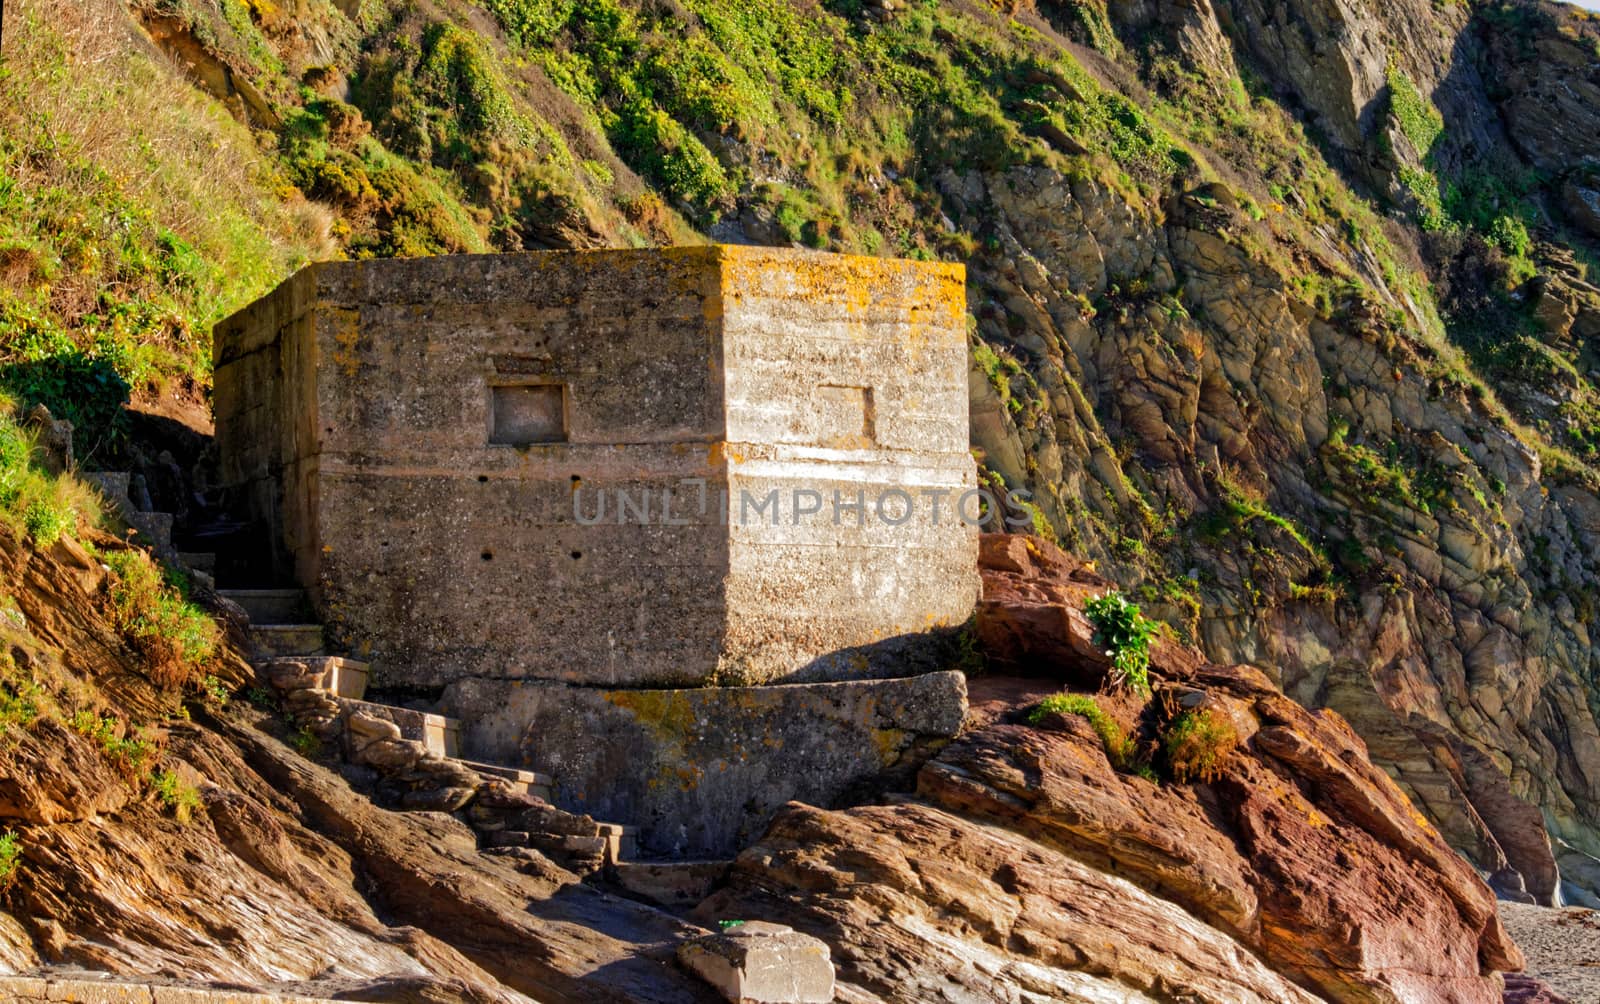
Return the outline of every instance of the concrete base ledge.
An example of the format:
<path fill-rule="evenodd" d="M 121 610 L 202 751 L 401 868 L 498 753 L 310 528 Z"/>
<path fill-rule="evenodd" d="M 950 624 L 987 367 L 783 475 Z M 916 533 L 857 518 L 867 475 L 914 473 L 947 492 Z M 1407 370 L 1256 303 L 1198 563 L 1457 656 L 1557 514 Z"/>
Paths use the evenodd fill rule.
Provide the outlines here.
<path fill-rule="evenodd" d="M 113 977 L 56 977 L 0 976 L 0 1001 L 33 1004 L 68 1002 L 75 1004 L 337 1004 L 330 999 L 283 995 L 162 983 L 145 983 Z"/>
<path fill-rule="evenodd" d="M 829 807 L 854 787 L 907 780 L 928 754 L 959 730 L 966 713 L 966 684 L 962 673 L 950 671 L 899 679 L 791 685 L 663 690 L 615 690 L 476 678 L 454 682 L 445 692 L 439 710 L 461 721 L 462 754 L 473 760 L 513 765 L 552 776 L 554 803 L 566 811 L 638 824 L 640 854 L 652 858 L 726 859 L 760 836 L 776 810 L 791 799 Z"/>

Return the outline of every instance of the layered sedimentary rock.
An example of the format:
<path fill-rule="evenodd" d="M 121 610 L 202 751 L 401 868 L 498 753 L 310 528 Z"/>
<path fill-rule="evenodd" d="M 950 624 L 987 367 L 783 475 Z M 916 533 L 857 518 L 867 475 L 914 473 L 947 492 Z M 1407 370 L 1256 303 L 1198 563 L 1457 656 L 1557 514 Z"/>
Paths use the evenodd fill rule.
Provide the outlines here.
<path fill-rule="evenodd" d="M 237 698 L 227 707 L 193 701 L 190 722 L 175 715 L 176 695 L 150 686 L 101 612 L 104 570 L 67 544 L 51 556 L 28 552 L 0 529 L 0 563 L 17 603 L 0 625 L 11 660 L 65 701 L 104 701 L 162 725 L 152 761 L 195 786 L 199 803 L 183 823 L 100 742 L 49 711 L 7 746 L 0 820 L 24 847 L 0 920 L 0 971 L 70 964 L 132 977 L 163 972 L 299 996 L 477 1002 L 556 1001 L 710 1002 L 716 992 L 673 959 L 722 920 L 769 920 L 821 939 L 838 971 L 840 1000 L 922 1001 L 948 990 L 1019 1002 L 1031 994 L 1138 1001 L 1185 995 L 1202 1002 L 1346 1000 L 1468 1004 L 1498 1000 L 1496 971 L 1519 966 L 1485 887 L 1365 757 L 1361 744 L 1333 712 L 1306 712 L 1255 670 L 1209 666 L 1196 652 L 1168 642 L 1155 648 L 1155 700 L 1103 694 L 1097 700 L 1131 735 L 1156 775 L 1116 771 L 1099 736 L 1072 714 L 1029 719 L 1035 702 L 1061 687 L 1103 684 L 1107 664 L 1080 612 L 1083 597 L 1108 587 L 1084 564 L 1029 538 L 989 539 L 980 629 L 997 675 L 977 678 L 967 732 L 890 791 L 865 786 L 829 806 L 787 805 L 689 922 L 606 892 L 604 871 L 585 881 L 533 848 L 484 848 L 468 823 L 440 811 L 387 812 L 371 802 L 370 772 L 327 751 L 315 760 L 289 748 L 290 724 Z M 1173 710 L 1196 706 L 1228 716 L 1242 740 L 1206 784 L 1173 782 L 1156 748 Z M 898 715 L 860 725 L 916 721 L 914 692 Z M 228 685 L 244 683 L 242 666 L 229 660 Z"/>

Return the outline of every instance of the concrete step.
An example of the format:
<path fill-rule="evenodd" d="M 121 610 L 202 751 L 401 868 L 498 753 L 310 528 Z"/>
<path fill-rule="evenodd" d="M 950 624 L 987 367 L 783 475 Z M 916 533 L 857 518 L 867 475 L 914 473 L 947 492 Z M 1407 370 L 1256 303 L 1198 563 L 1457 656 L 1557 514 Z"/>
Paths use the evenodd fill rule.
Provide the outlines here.
<path fill-rule="evenodd" d="M 533 771 L 493 764 L 464 760 L 457 760 L 463 765 L 479 773 L 504 780 L 513 791 L 534 796 L 549 802 L 554 781 L 549 775 Z"/>
<path fill-rule="evenodd" d="M 183 564 L 193 571 L 214 577 L 217 563 L 217 555 L 212 552 L 180 552 L 179 557 Z"/>
<path fill-rule="evenodd" d="M 130 474 L 126 472 L 90 472 L 80 475 L 83 479 L 94 485 L 115 507 L 119 513 L 125 517 L 133 510 L 129 497 Z"/>
<path fill-rule="evenodd" d="M 172 534 L 174 519 L 172 513 L 160 512 L 141 512 L 130 512 L 126 516 L 127 523 L 138 531 L 139 543 L 148 547 L 160 554 L 172 554 Z"/>
<path fill-rule="evenodd" d="M 309 601 L 304 590 L 296 588 L 283 589 L 225 589 L 219 591 L 219 595 L 237 604 L 244 609 L 254 626 L 305 624 L 313 617 Z"/>
<path fill-rule="evenodd" d="M 459 758 L 459 720 L 436 714 L 360 700 L 340 698 L 340 704 L 346 714 L 357 711 L 392 722 L 400 728 L 402 738 L 422 742 L 429 753 L 446 758 Z"/>
<path fill-rule="evenodd" d="M 301 656 L 297 657 L 284 657 L 261 660 L 257 664 L 265 668 L 278 661 L 292 661 L 320 667 L 324 674 L 315 688 L 336 697 L 360 701 L 364 697 L 371 669 L 367 663 L 338 656 Z"/>
<path fill-rule="evenodd" d="M 275 624 L 271 625 L 252 626 L 250 630 L 251 641 L 258 654 L 266 658 L 294 656 L 319 656 L 325 654 L 324 628 L 319 624 Z"/>
<path fill-rule="evenodd" d="M 628 892 L 659 905 L 670 907 L 691 907 L 703 901 L 727 873 L 732 864 L 731 860 L 667 861 L 622 861 L 613 865 L 607 877 Z"/>
<path fill-rule="evenodd" d="M 605 822 L 597 822 L 601 837 L 607 841 L 606 856 L 606 863 L 614 865 L 637 855 L 637 836 L 640 829 L 636 826 Z"/>

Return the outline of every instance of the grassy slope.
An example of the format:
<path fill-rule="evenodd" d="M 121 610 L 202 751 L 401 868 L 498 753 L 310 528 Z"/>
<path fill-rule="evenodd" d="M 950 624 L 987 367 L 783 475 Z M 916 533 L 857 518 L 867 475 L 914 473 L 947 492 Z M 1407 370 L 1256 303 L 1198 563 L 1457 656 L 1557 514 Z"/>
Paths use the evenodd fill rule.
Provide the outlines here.
<path fill-rule="evenodd" d="M 114 431 L 113 417 L 127 386 L 200 392 L 209 385 L 209 327 L 217 318 L 270 288 L 301 260 L 329 251 L 327 211 L 299 199 L 238 123 L 136 43 L 115 5 L 70 0 L 32 0 L 8 6 L 7 52 L 0 66 L 0 357 L 6 361 L 5 380 L 16 397 L 44 400 L 84 429 L 79 452 L 91 452 Z"/>

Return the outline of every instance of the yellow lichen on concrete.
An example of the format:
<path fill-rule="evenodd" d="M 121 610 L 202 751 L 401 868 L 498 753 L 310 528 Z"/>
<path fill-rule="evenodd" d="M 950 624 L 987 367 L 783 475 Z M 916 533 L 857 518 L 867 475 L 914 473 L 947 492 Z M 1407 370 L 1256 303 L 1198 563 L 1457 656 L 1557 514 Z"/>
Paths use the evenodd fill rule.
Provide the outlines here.
<path fill-rule="evenodd" d="M 355 311 L 327 309 L 321 316 L 332 328 L 335 347 L 331 361 L 342 369 L 347 377 L 354 378 L 359 374 L 361 365 L 360 348 L 361 338 L 360 315 Z"/>

